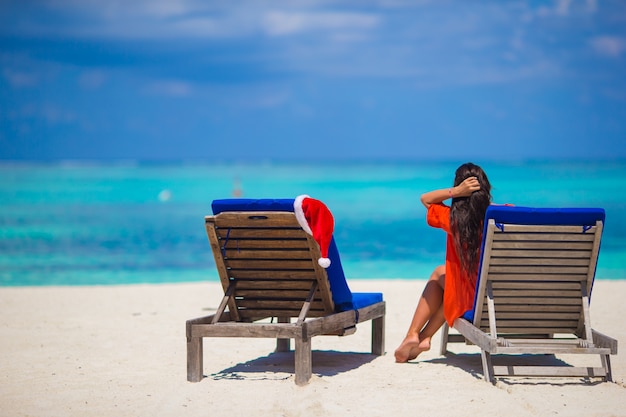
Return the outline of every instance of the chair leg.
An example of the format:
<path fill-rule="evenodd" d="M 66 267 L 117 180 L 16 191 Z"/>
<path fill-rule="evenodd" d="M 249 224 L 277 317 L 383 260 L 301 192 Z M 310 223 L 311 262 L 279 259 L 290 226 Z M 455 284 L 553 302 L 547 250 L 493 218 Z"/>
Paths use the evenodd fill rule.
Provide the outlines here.
<path fill-rule="evenodd" d="M 483 366 L 484 377 L 486 381 L 491 383 L 495 383 L 494 371 L 493 367 L 490 353 L 483 350 L 481 353 L 482 364 Z"/>
<path fill-rule="evenodd" d="M 203 376 L 203 339 L 200 337 L 187 337 L 187 380 L 191 382 L 198 382 L 202 380 Z"/>
<path fill-rule="evenodd" d="M 295 338 L 295 383 L 298 385 L 304 385 L 308 383 L 312 375 L 311 339 L 307 336 L 306 340 L 301 336 Z"/>
<path fill-rule="evenodd" d="M 605 371 L 605 381 L 612 382 L 612 374 L 610 360 L 610 355 L 601 355 L 602 366 L 604 367 Z"/>
<path fill-rule="evenodd" d="M 289 352 L 290 350 L 290 339 L 276 339 L 276 352 Z"/>
<path fill-rule="evenodd" d="M 441 329 L 442 334 L 440 348 L 440 355 L 445 355 L 447 352 L 447 347 L 449 331 L 449 327 L 447 323 L 448 322 L 444 323 Z"/>
<path fill-rule="evenodd" d="M 385 350 L 385 316 L 381 316 L 372 320 L 371 352 L 374 355 L 380 356 L 384 354 Z"/>
<path fill-rule="evenodd" d="M 290 351 L 290 340 L 289 338 L 283 339 L 278 338 L 277 340 L 276 338 L 276 352 L 286 352 Z M 278 317 L 278 323 L 290 323 L 290 318 L 288 317 Z"/>

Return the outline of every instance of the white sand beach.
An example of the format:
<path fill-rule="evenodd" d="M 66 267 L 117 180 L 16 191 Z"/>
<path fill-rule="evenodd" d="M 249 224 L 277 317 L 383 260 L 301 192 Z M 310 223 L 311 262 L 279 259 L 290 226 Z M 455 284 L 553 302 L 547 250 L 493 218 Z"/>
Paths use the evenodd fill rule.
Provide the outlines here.
<path fill-rule="evenodd" d="M 223 294 L 218 282 L 206 283 L 96 287 L 0 287 L 0 416 L 213 416 L 227 415 L 308 416 L 466 416 L 495 415 L 520 416 L 626 416 L 626 354 L 612 356 L 614 383 L 608 383 L 578 379 L 507 379 L 492 385 L 483 380 L 479 348 L 459 344 L 450 346 L 455 355 L 439 356 L 439 339 L 437 334 L 432 349 L 409 364 L 395 364 L 393 352 L 402 339 L 425 280 L 348 280 L 353 291 L 381 291 L 387 303 L 386 334 L 386 355 L 380 357 L 369 355 L 370 324 L 360 324 L 355 335 L 344 337 L 317 337 L 313 339 L 313 377 L 308 385 L 300 387 L 293 384 L 293 353 L 273 353 L 275 342 L 267 339 L 213 338 L 204 341 L 204 379 L 197 384 L 186 381 L 185 320 L 210 314 L 217 306 Z M 622 325 L 626 312 L 626 281 L 597 280 L 592 297 L 591 318 L 594 328 L 617 339 L 622 350 L 626 345 L 626 328 Z M 562 359 L 569 363 L 591 362 L 598 367 L 599 357 Z"/>

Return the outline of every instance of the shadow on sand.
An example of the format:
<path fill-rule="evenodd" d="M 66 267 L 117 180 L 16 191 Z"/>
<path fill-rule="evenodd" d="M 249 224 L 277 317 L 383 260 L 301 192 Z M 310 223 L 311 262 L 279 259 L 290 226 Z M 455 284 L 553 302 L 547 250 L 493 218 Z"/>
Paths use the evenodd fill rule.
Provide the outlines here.
<path fill-rule="evenodd" d="M 273 352 L 266 356 L 247 361 L 209 375 L 208 377 L 217 380 L 225 379 L 246 380 L 290 379 L 294 373 L 294 351 L 288 352 Z M 313 375 L 324 376 L 333 376 L 356 369 L 378 357 L 378 356 L 367 353 L 341 352 L 332 350 L 328 351 L 314 350 L 312 354 L 312 367 Z"/>
<path fill-rule="evenodd" d="M 518 355 L 492 355 L 492 362 L 494 366 L 557 366 L 570 367 L 571 365 L 552 354 L 522 354 Z M 481 357 L 480 354 L 456 354 L 448 351 L 444 357 L 421 361 L 423 363 L 440 364 L 459 368 L 467 372 L 478 379 L 484 379 Z M 598 379 L 582 378 L 554 378 L 506 377 L 498 376 L 497 381 L 508 385 L 517 384 L 542 385 L 567 385 L 576 384 L 595 385 L 601 383 Z"/>

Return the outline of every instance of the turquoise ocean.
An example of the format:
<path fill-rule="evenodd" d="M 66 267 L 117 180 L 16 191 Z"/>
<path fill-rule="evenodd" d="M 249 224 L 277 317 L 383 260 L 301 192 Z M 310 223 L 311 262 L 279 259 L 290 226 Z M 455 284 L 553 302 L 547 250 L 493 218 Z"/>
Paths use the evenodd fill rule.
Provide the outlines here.
<path fill-rule="evenodd" d="M 466 161 L 331 162 L 325 163 L 286 162 L 246 163 L 151 163 L 127 161 L 107 164 L 66 162 L 46 163 L 0 163 L 0 286 L 40 285 L 92 285 L 208 281 L 218 280 L 204 228 L 204 216 L 210 214 L 211 200 L 239 195 L 245 198 L 294 198 L 302 193 L 324 201 L 335 215 L 335 235 L 347 278 L 380 279 L 426 279 L 434 267 L 444 260 L 445 236 L 441 231 L 429 228 L 425 222 L 425 211 L 419 201 L 420 194 L 431 189 L 450 187 L 456 166 Z M 603 207 L 607 214 L 597 274 L 597 279 L 626 279 L 626 161 L 530 161 L 513 163 L 474 161 L 485 169 L 492 183 L 494 202 L 543 207 Z"/>

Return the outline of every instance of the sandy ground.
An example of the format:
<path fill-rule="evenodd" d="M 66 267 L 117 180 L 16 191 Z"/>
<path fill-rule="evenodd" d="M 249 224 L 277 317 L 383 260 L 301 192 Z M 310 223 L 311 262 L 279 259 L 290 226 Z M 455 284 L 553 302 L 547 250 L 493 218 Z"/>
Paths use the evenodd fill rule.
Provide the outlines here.
<path fill-rule="evenodd" d="M 577 379 L 503 379 L 494 386 L 483 381 L 479 351 L 475 346 L 451 345 L 454 354 L 440 357 L 438 334 L 431 350 L 409 364 L 396 364 L 392 353 L 402 340 L 425 280 L 350 280 L 352 291 L 382 291 L 387 302 L 386 335 L 386 355 L 380 357 L 369 355 L 370 324 L 361 324 L 354 336 L 313 338 L 313 377 L 308 385 L 299 388 L 293 381 L 293 353 L 273 353 L 275 341 L 263 339 L 213 338 L 204 341 L 205 377 L 199 384 L 186 382 L 185 320 L 212 313 L 223 294 L 218 283 L 97 287 L 52 287 L 0 288 L 0 416 L 193 416 L 244 415 L 293 416 L 472 416 L 487 415 L 528 416 L 626 416 L 626 355 L 612 356 L 614 383 Z M 598 280 L 595 285 L 591 309 L 593 328 L 618 339 L 621 348 L 626 345 L 626 328 L 622 325 L 626 312 L 626 281 Z M 588 363 L 599 367 L 599 357 L 558 358 L 572 364 Z"/>

